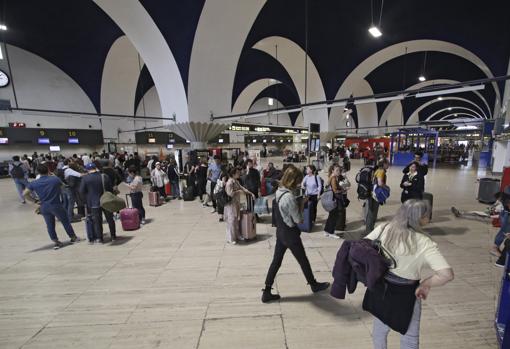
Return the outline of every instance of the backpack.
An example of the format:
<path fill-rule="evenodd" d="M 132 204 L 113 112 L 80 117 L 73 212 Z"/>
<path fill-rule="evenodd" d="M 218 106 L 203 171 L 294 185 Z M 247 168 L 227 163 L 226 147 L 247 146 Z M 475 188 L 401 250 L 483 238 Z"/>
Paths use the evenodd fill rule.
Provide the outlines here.
<path fill-rule="evenodd" d="M 364 200 L 368 199 L 371 195 L 372 190 L 374 182 L 373 180 L 375 169 L 375 167 L 370 166 L 366 166 L 361 169 L 356 175 L 355 179 L 358 184 L 357 192 L 359 200 Z"/>
<path fill-rule="evenodd" d="M 20 179 L 24 178 L 25 173 L 22 167 L 22 164 L 20 163 L 18 164 L 13 164 L 13 168 L 12 168 L 10 173 L 13 178 Z"/>
<path fill-rule="evenodd" d="M 225 188 L 221 188 L 216 194 L 214 194 L 216 202 L 221 206 L 226 207 L 224 206 L 231 202 L 232 198 L 232 197 L 229 196 L 226 191 Z"/>
<path fill-rule="evenodd" d="M 315 177 L 315 181 L 317 186 L 319 186 L 318 181 L 319 180 L 317 179 L 318 177 L 321 183 L 321 189 L 319 194 L 322 195 L 324 192 L 324 181 L 320 176 L 319 178 L 316 174 L 314 177 Z"/>
<path fill-rule="evenodd" d="M 332 211 L 336 209 L 338 205 L 338 203 L 335 197 L 334 192 L 330 189 L 332 188 L 328 188 L 323 194 L 320 198 L 322 206 L 323 206 L 324 210 L 328 212 Z"/>

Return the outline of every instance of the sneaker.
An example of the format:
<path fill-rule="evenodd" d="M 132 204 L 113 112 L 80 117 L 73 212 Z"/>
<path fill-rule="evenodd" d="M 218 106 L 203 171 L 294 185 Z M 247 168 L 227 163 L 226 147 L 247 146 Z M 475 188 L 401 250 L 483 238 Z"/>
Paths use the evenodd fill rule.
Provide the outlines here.
<path fill-rule="evenodd" d="M 316 284 L 310 285 L 312 292 L 316 293 L 322 291 L 326 290 L 330 285 L 330 283 L 328 282 L 323 282 L 321 283 L 319 282 L 314 283 Z"/>
<path fill-rule="evenodd" d="M 111 237 L 111 241 L 113 242 L 117 240 L 117 238 L 115 234 L 112 234 Z"/>
<path fill-rule="evenodd" d="M 73 244 L 77 242 L 81 241 L 81 239 L 79 237 L 75 236 L 70 239 L 70 243 Z"/>
<path fill-rule="evenodd" d="M 461 214 L 459 210 L 454 207 L 451 207 L 451 211 L 455 216 L 456 217 L 458 218 L 461 217 Z"/>
<path fill-rule="evenodd" d="M 88 240 L 88 244 L 91 245 L 93 245 L 94 244 L 94 240 Z"/>
<path fill-rule="evenodd" d="M 341 238 L 337 235 L 328 233 L 323 234 L 327 237 L 336 239 L 340 239 Z"/>
<path fill-rule="evenodd" d="M 93 242 L 96 244 L 103 244 L 104 243 L 103 240 L 99 239 L 97 239 Z"/>
<path fill-rule="evenodd" d="M 502 268 L 506 267 L 505 266 L 505 264 L 503 260 L 502 262 L 499 258 L 495 263 L 494 265 L 497 267 Z"/>
<path fill-rule="evenodd" d="M 210 213 L 216 213 L 216 209 L 214 208 L 213 208 Z"/>
<path fill-rule="evenodd" d="M 145 219 L 142 219 L 140 223 L 141 225 L 145 225 L 146 222 Z"/>
<path fill-rule="evenodd" d="M 273 301 L 279 300 L 281 298 L 280 295 L 271 293 L 271 290 L 268 290 L 264 289 L 263 292 L 261 299 L 261 300 L 263 303 L 267 303 Z"/>
<path fill-rule="evenodd" d="M 53 249 L 56 250 L 57 250 L 64 246 L 64 244 L 58 240 L 56 241 L 54 241 L 54 245 Z"/>

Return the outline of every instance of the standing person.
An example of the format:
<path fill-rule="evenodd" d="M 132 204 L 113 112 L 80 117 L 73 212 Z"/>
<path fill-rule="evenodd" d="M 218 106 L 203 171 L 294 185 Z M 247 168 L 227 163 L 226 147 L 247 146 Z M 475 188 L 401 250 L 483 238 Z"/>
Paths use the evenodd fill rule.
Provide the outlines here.
<path fill-rule="evenodd" d="M 207 184 L 208 166 L 206 159 L 201 159 L 200 163 L 195 168 L 197 187 L 197 193 L 200 198 L 200 200 L 204 206 L 205 207 L 207 203 L 204 197 L 203 198 L 204 194 L 206 194 L 213 195 L 210 193 L 214 191 L 210 191 L 208 194 L 206 188 Z M 212 201 L 212 196 L 211 199 Z"/>
<path fill-rule="evenodd" d="M 240 198 L 242 193 L 244 193 L 252 196 L 254 195 L 250 192 L 239 183 L 241 172 L 240 168 L 236 167 L 231 169 L 229 173 L 229 178 L 226 184 L 225 188 L 227 195 L 232 199 L 224 206 L 224 216 L 227 226 L 226 230 L 227 242 L 232 244 L 236 244 L 237 240 L 241 240 L 243 239 L 240 233 L 240 220 L 241 216 L 240 209 Z"/>
<path fill-rule="evenodd" d="M 122 178 L 119 174 L 113 167 L 113 162 L 109 160 L 105 160 L 105 165 L 102 169 L 102 172 L 106 175 L 107 175 L 114 188 L 115 190 L 119 184 L 122 183 L 123 179 Z"/>
<path fill-rule="evenodd" d="M 340 230 L 345 230 L 345 217 L 346 215 L 344 201 L 344 196 L 346 193 L 345 189 L 341 185 L 341 183 L 344 179 L 341 172 L 341 168 L 338 164 L 334 164 L 330 166 L 329 171 L 328 184 L 331 188 L 334 194 L 335 199 L 337 203 L 337 208 L 332 210 L 328 213 L 328 217 L 324 227 L 324 236 L 338 239 L 341 237 L 337 235 L 336 236 L 335 232 L 338 220 L 343 220 L 343 229 Z"/>
<path fill-rule="evenodd" d="M 403 204 L 389 224 L 381 224 L 365 238 L 372 240 L 379 239 L 384 248 L 395 261 L 396 266 L 386 274 L 383 288 L 372 290 L 367 289 L 363 303 L 363 309 L 367 310 L 376 316 L 374 320 L 372 336 L 375 349 L 387 349 L 387 336 L 390 330 L 389 325 L 407 330 L 400 336 L 400 348 L 419 348 L 419 332 L 421 313 L 421 301 L 427 299 L 431 288 L 443 285 L 454 279 L 453 271 L 439 250 L 437 245 L 422 229 L 429 221 L 429 207 L 426 201 L 411 199 Z M 434 272 L 431 276 L 423 279 L 427 266 Z"/>
<path fill-rule="evenodd" d="M 424 187 L 424 178 L 418 174 L 419 163 L 415 162 L 409 165 L 409 172 L 404 175 L 401 182 L 400 186 L 403 190 L 401 196 L 401 201 L 403 204 L 406 200 L 413 199 L 423 199 Z"/>
<path fill-rule="evenodd" d="M 229 177 L 226 172 L 222 172 L 220 176 L 220 179 L 218 180 L 213 192 L 213 196 L 216 197 L 216 196 L 220 191 L 225 190 L 226 184 L 229 178 Z M 219 222 L 223 222 L 224 220 L 224 207 L 223 203 L 217 201 L 217 212 L 219 216 Z"/>
<path fill-rule="evenodd" d="M 279 294 L 272 294 L 271 291 L 275 278 L 283 260 L 286 250 L 289 249 L 299 263 L 307 281 L 314 293 L 327 289 L 331 285 L 327 282 L 320 283 L 316 281 L 300 237 L 301 231 L 296 225 L 303 222 L 303 206 L 305 199 L 300 204 L 293 192 L 299 188 L 303 178 L 303 173 L 291 164 L 285 171 L 276 194 L 276 208 L 274 212 L 276 216 L 276 242 L 273 259 L 267 273 L 265 284 L 261 300 L 264 303 L 280 299 Z"/>
<path fill-rule="evenodd" d="M 168 180 L 167 174 L 165 173 L 161 167 L 161 163 L 157 162 L 153 171 L 152 169 L 151 176 L 151 181 L 153 185 L 158 190 L 159 194 L 162 199 L 166 198 L 165 185 L 165 181 Z M 131 165 L 136 168 L 136 165 Z M 137 173 L 139 173 L 138 170 Z"/>
<path fill-rule="evenodd" d="M 207 177 L 211 182 L 211 190 L 210 194 L 212 199 L 213 207 L 211 213 L 215 213 L 217 208 L 216 201 L 213 195 L 215 187 L 221 173 L 221 161 L 218 155 L 214 155 L 213 160 L 213 162 L 209 164 Z M 237 180 L 239 179 L 238 177 Z"/>
<path fill-rule="evenodd" d="M 179 184 L 180 179 L 179 172 L 177 168 L 177 164 L 175 160 L 171 159 L 168 168 L 167 172 L 168 174 L 168 179 L 170 183 L 171 187 L 171 194 L 173 199 L 177 199 L 181 200 L 182 199 L 180 191 Z"/>
<path fill-rule="evenodd" d="M 371 196 L 364 202 L 364 219 L 366 227 L 365 234 L 369 234 L 373 230 L 377 219 L 379 207 L 379 202 Z M 380 187 L 386 186 L 387 178 L 386 172 L 389 167 L 389 162 L 386 158 L 379 161 L 378 166 L 374 173 L 374 183 Z"/>
<path fill-rule="evenodd" d="M 246 170 L 247 170 L 245 178 L 244 186 L 252 193 L 255 198 L 258 198 L 261 183 L 261 179 L 259 171 L 255 168 L 254 167 L 254 163 L 252 159 L 248 159 L 246 162 Z"/>
<path fill-rule="evenodd" d="M 23 193 L 26 188 L 27 188 L 29 184 L 28 180 L 29 172 L 29 168 L 25 164 L 20 161 L 20 157 L 16 155 L 12 157 L 12 161 L 9 165 L 9 170 L 8 168 L 9 173 L 15 184 L 21 203 L 24 204 L 26 203 Z"/>
<path fill-rule="evenodd" d="M 301 184 L 301 188 L 304 189 L 304 194 L 307 198 L 308 206 L 310 210 L 310 214 L 312 223 L 315 223 L 317 214 L 317 209 L 318 199 L 323 189 L 323 182 L 321 178 L 317 174 L 316 169 L 314 165 L 308 165 L 306 168 L 306 173 Z"/>
<path fill-rule="evenodd" d="M 74 206 L 76 202 L 76 192 L 78 188 L 81 177 L 81 173 L 78 172 L 69 167 L 70 161 L 71 160 L 65 159 L 63 168 L 64 184 L 65 184 L 63 192 L 65 198 L 64 202 L 66 203 L 65 207 L 68 217 L 68 219 L 71 223 L 80 221 L 80 219 L 74 217 Z"/>
<path fill-rule="evenodd" d="M 418 164 L 417 168 L 417 172 L 420 177 L 424 178 L 428 173 L 428 166 L 426 163 L 422 163 L 422 159 L 423 153 L 419 151 L 417 151 L 414 156 L 414 161 L 413 161 L 402 170 L 403 174 L 409 173 L 409 169 L 411 165 L 416 163 Z"/>
<path fill-rule="evenodd" d="M 126 184 L 127 184 L 130 190 L 130 196 L 132 203 L 133 208 L 136 208 L 138 211 L 139 218 L 141 225 L 145 225 L 145 210 L 143 206 L 143 191 L 142 193 L 143 185 L 143 180 L 141 176 L 136 172 L 136 168 L 133 166 L 128 169 L 128 176 L 126 180 Z"/>
<path fill-rule="evenodd" d="M 37 166 L 37 171 L 40 177 L 28 184 L 26 189 L 24 191 L 24 195 L 26 199 L 33 201 L 31 197 L 32 191 L 36 193 L 40 202 L 40 212 L 45 221 L 50 238 L 54 243 L 54 249 L 58 249 L 62 247 L 63 243 L 59 241 L 55 228 L 55 218 L 57 218 L 62 224 L 72 244 L 79 241 L 71 225 L 61 200 L 61 188 L 63 184 L 58 177 L 49 175 L 49 171 L 47 165 L 41 164 Z"/>
<path fill-rule="evenodd" d="M 114 192 L 112 184 L 107 176 L 100 173 L 94 163 L 89 163 L 86 167 L 88 174 L 82 177 L 80 185 L 80 192 L 83 197 L 86 198 L 87 210 L 90 217 L 93 223 L 93 228 L 92 235 L 88 237 L 90 243 L 104 243 L 103 235 L 102 216 L 104 214 L 108 224 L 112 241 L 116 240 L 116 228 L 114 218 L 112 213 L 101 208 L 100 203 L 100 198 L 104 191 Z"/>

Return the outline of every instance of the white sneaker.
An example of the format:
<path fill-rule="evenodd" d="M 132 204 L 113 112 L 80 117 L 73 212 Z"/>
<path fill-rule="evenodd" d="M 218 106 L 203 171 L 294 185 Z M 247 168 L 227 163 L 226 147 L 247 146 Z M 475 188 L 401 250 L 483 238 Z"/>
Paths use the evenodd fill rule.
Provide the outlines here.
<path fill-rule="evenodd" d="M 325 236 L 328 237 L 336 239 L 340 239 L 340 237 L 334 234 L 325 233 Z"/>
<path fill-rule="evenodd" d="M 211 211 L 211 213 L 216 213 L 216 209 L 214 207 Z"/>
<path fill-rule="evenodd" d="M 145 225 L 146 221 L 145 223 L 145 220 L 141 220 L 140 224 L 143 225 Z"/>

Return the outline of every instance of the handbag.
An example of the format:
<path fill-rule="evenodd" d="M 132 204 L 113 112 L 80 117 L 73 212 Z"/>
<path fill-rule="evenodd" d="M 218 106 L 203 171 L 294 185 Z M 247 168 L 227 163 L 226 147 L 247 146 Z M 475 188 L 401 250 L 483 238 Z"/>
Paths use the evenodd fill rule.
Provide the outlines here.
<path fill-rule="evenodd" d="M 321 204 L 325 211 L 329 212 L 332 211 L 337 208 L 338 204 L 337 199 L 336 201 L 335 196 L 331 188 L 329 188 L 320 196 Z"/>
<path fill-rule="evenodd" d="M 100 206 L 105 210 L 113 213 L 114 212 L 118 212 L 123 209 L 126 208 L 126 202 L 112 193 L 105 190 L 104 179 L 103 175 L 101 175 L 101 179 L 103 188 L 103 193 L 100 198 Z"/>

